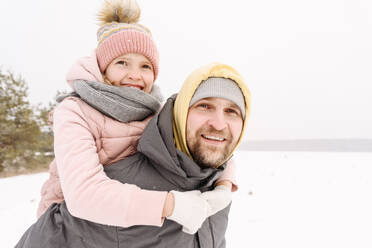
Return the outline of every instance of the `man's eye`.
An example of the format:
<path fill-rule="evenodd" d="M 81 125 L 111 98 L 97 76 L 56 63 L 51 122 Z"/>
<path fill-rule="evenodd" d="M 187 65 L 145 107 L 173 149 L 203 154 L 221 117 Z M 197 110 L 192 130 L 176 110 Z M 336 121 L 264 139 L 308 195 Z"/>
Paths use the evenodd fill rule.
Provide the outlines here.
<path fill-rule="evenodd" d="M 208 109 L 209 107 L 209 105 L 207 104 L 202 103 L 198 105 L 198 107 Z"/>
<path fill-rule="evenodd" d="M 227 109 L 226 112 L 230 114 L 239 115 L 239 112 L 237 110 L 233 109 Z"/>

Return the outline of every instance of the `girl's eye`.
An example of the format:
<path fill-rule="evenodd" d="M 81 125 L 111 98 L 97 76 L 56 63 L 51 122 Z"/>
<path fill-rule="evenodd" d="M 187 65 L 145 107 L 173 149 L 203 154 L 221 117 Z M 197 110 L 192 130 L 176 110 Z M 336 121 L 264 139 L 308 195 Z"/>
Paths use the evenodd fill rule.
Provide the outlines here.
<path fill-rule="evenodd" d="M 120 60 L 116 62 L 116 64 L 123 65 L 127 65 L 127 62 L 123 60 Z"/>
<path fill-rule="evenodd" d="M 142 67 L 142 68 L 152 70 L 152 67 L 150 65 L 146 64 L 145 63 Z"/>

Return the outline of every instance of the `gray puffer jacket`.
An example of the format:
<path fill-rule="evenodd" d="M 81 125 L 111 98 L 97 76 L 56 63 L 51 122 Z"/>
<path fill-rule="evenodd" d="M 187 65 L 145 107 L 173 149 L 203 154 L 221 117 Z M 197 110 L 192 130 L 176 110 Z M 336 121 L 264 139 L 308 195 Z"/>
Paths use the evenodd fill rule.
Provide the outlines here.
<path fill-rule="evenodd" d="M 46 248 L 69 247 L 74 248 L 95 247 L 116 248 L 120 247 L 139 248 L 162 248 L 166 247 L 179 248 L 225 248 L 225 232 L 227 227 L 229 207 L 208 218 L 194 236 L 182 232 L 182 226 L 175 222 L 165 219 L 162 227 L 146 226 L 134 226 L 127 228 L 103 225 L 73 217 L 68 211 L 65 203 L 52 205 L 26 232 L 18 243 L 16 248 Z M 175 190 L 179 191 L 198 190 L 204 191 L 212 189 L 214 183 L 226 166 L 221 166 L 217 169 L 211 168 L 201 168 L 185 154 L 175 147 L 172 128 L 174 95 L 167 102 L 161 112 L 152 119 L 146 128 L 139 142 L 138 153 L 105 168 L 105 171 L 110 178 L 126 183 L 134 184 L 144 189 L 164 191 Z"/>

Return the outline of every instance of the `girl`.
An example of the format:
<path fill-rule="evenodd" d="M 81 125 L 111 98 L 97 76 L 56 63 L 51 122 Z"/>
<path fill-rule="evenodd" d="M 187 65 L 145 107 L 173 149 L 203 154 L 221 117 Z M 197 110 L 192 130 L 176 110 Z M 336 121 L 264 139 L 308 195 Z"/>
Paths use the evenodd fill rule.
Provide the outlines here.
<path fill-rule="evenodd" d="M 159 89 L 154 84 L 158 74 L 159 55 L 149 29 L 137 23 L 140 16 L 140 10 L 135 1 L 128 0 L 118 1 L 106 1 L 99 14 L 101 25 L 97 33 L 98 45 L 92 56 L 79 59 L 67 75 L 67 81 L 75 92 L 63 100 L 56 108 L 53 114 L 54 146 L 55 158 L 50 167 L 50 177 L 42 188 L 42 196 L 38 211 L 38 218 L 53 203 L 65 201 L 70 213 L 76 217 L 102 224 L 126 227 L 137 225 L 148 225 L 161 226 L 163 218 L 171 213 L 173 204 L 177 204 L 169 192 L 144 190 L 132 184 L 123 184 L 106 176 L 102 167 L 123 159 L 135 153 L 139 138 L 152 115 L 160 109 L 162 100 Z M 234 165 L 230 164 L 220 178 L 217 184 L 225 185 L 231 192 L 237 189 L 234 180 Z"/>

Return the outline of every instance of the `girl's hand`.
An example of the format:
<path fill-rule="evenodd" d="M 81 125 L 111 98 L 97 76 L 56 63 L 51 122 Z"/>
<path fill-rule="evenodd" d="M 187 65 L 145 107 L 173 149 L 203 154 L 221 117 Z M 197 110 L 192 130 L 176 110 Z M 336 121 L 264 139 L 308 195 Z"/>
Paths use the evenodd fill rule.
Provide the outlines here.
<path fill-rule="evenodd" d="M 189 234 L 193 234 L 196 233 L 208 216 L 208 214 L 212 211 L 210 205 L 206 200 L 201 197 L 201 192 L 197 190 L 193 191 L 181 192 L 175 191 L 171 191 L 170 194 L 172 194 L 174 198 L 174 206 L 172 214 L 169 216 L 167 218 L 176 222 L 183 226 L 182 231 Z"/>
<path fill-rule="evenodd" d="M 208 217 L 215 214 L 216 213 L 225 208 L 229 205 L 232 199 L 232 197 L 231 186 L 230 188 L 222 184 L 218 186 L 213 190 L 209 191 L 208 191 L 201 194 L 201 197 L 207 201 L 210 206 L 210 212 L 208 213 Z"/>

